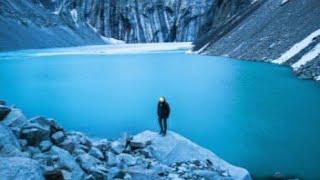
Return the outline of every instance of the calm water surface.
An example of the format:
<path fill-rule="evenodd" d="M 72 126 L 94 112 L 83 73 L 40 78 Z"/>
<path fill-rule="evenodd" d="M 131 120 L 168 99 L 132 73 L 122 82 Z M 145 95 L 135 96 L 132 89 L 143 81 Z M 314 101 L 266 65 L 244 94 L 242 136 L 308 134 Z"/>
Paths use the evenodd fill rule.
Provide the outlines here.
<path fill-rule="evenodd" d="M 19 56 L 6 60 L 0 60 L 0 98 L 14 104 L 23 109 L 28 116 L 42 115 L 55 118 L 65 129 L 82 131 L 91 136 L 115 138 L 120 136 L 125 131 L 133 134 L 148 129 L 157 130 L 156 109 L 158 97 L 162 95 L 166 96 L 172 108 L 172 112 L 169 122 L 169 127 L 199 144 L 212 150 L 218 155 L 233 164 L 247 168 L 256 177 L 267 176 L 279 171 L 287 175 L 296 175 L 309 179 L 320 179 L 320 85 L 315 82 L 296 79 L 287 68 L 268 64 L 231 60 L 227 58 L 189 55 L 179 52 L 154 54 L 97 56 L 97 55 L 34 57 L 23 58 Z"/>

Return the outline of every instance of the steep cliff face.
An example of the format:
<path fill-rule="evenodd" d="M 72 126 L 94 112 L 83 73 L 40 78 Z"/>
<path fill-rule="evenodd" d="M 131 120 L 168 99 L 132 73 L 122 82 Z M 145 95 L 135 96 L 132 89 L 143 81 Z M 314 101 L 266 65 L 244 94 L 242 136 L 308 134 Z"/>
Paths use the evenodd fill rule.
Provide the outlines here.
<path fill-rule="evenodd" d="M 209 10 L 207 11 L 206 16 L 207 17 L 205 22 L 199 29 L 197 38 L 194 43 L 195 45 L 194 49 L 197 50 L 202 47 L 209 42 L 214 40 L 222 36 L 227 32 L 234 27 L 248 14 L 253 11 L 258 3 L 254 3 L 257 1 L 249 0 L 215 0 L 212 4 Z"/>
<path fill-rule="evenodd" d="M 253 12 L 248 14 L 238 23 L 233 27 L 229 29 L 221 36 L 214 36 L 205 44 L 198 45 L 202 48 L 201 53 L 212 55 L 221 55 L 241 59 L 266 61 L 291 66 L 296 74 L 302 78 L 320 80 L 320 7 L 320 0 L 262 0 L 250 5 L 249 9 L 253 9 Z M 260 2 L 259 6 L 254 5 Z"/>
<path fill-rule="evenodd" d="M 35 1 L 29 0 L 0 0 L 0 51 L 15 50 L 19 49 L 32 48 L 62 47 L 67 46 L 77 46 L 91 44 L 104 44 L 104 42 L 98 34 L 93 31 L 87 26 L 82 25 L 76 26 L 72 23 L 63 20 L 58 16 L 52 13 Z"/>
<path fill-rule="evenodd" d="M 192 41 L 197 37 L 199 27 L 204 23 L 208 11 L 214 1 L 212 0 L 129 0 L 89 0 L 85 1 L 71 0 L 57 0 L 53 1 L 43 0 L 39 0 L 42 4 L 42 5 L 61 17 L 66 20 L 72 18 L 76 23 L 81 22 L 85 22 L 86 23 L 103 36 L 123 40 L 130 43 L 145 42 Z"/>

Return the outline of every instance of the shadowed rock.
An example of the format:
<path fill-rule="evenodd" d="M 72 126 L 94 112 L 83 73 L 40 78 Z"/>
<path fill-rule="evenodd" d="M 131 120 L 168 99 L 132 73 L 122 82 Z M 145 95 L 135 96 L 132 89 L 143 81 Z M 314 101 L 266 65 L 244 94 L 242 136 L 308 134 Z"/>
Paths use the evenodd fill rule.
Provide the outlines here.
<path fill-rule="evenodd" d="M 0 121 L 1 121 L 10 113 L 11 109 L 5 106 L 0 105 Z"/>

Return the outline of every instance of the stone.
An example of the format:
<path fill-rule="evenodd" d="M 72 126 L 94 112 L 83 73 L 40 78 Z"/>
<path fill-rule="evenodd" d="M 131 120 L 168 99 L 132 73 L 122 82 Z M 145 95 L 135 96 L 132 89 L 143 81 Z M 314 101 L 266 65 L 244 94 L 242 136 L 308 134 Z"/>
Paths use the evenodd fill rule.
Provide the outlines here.
<path fill-rule="evenodd" d="M 0 121 L 2 121 L 11 111 L 11 109 L 5 106 L 1 105 L 0 106 Z"/>
<path fill-rule="evenodd" d="M 18 138 L 21 136 L 21 128 L 17 127 L 10 127 L 10 128 L 14 135 Z"/>
<path fill-rule="evenodd" d="M 50 148 L 50 152 L 46 152 L 52 156 L 54 156 L 54 155 L 59 157 L 57 160 L 57 165 L 63 169 L 69 171 L 71 174 L 71 179 L 82 179 L 86 176 L 83 175 L 85 175 L 83 171 L 73 157 L 65 150 L 54 145 Z"/>
<path fill-rule="evenodd" d="M 184 179 L 180 178 L 178 174 L 176 174 L 170 173 L 168 176 L 169 179 L 174 180 L 182 180 Z"/>
<path fill-rule="evenodd" d="M 58 144 L 62 143 L 65 139 L 65 135 L 63 131 L 57 131 L 59 132 L 55 132 L 55 133 L 51 135 L 51 139 L 53 142 L 53 143 L 57 145 Z"/>
<path fill-rule="evenodd" d="M 102 140 L 97 141 L 93 143 L 93 147 L 94 146 L 100 150 L 100 151 L 105 152 L 109 150 L 111 146 L 111 142 L 106 139 L 102 139 Z"/>
<path fill-rule="evenodd" d="M 100 161 L 94 157 L 89 155 L 90 154 L 82 154 L 77 157 L 77 161 L 80 165 L 88 174 L 92 174 L 95 178 L 99 179 L 103 179 L 106 175 L 108 171 L 105 167 L 105 165 Z"/>
<path fill-rule="evenodd" d="M 2 148 L 0 149 L 0 153 L 4 156 L 14 156 L 21 155 L 21 147 L 19 142 L 15 135 L 12 132 L 7 126 L 2 125 L 2 123 L 0 123 L 0 144 Z"/>
<path fill-rule="evenodd" d="M 49 138 L 49 131 L 48 131 L 44 129 L 35 127 L 36 128 L 31 128 L 27 127 L 29 128 L 24 128 L 21 132 L 21 138 L 26 139 L 28 143 L 28 145 L 34 146 L 38 146 L 40 142 L 44 140 L 48 140 Z"/>
<path fill-rule="evenodd" d="M 58 125 L 54 119 L 48 118 L 50 119 L 46 119 L 49 121 L 50 126 L 50 130 L 51 134 L 53 134 L 59 131 L 64 131 L 64 129 Z"/>
<path fill-rule="evenodd" d="M 126 180 L 131 180 L 132 178 L 132 176 L 130 174 L 126 173 L 123 179 Z"/>
<path fill-rule="evenodd" d="M 68 151 L 69 153 L 73 154 L 76 146 L 75 144 L 77 144 L 73 142 L 72 139 L 71 139 L 67 137 L 62 143 L 58 144 L 59 147 L 63 149 Z"/>
<path fill-rule="evenodd" d="M 90 155 L 96 158 L 101 160 L 105 159 L 104 155 L 103 154 L 98 148 L 94 147 L 92 147 L 89 152 Z"/>
<path fill-rule="evenodd" d="M 42 141 L 39 146 L 39 148 L 41 151 L 42 152 L 48 151 L 51 147 L 52 145 L 53 144 L 49 141 L 45 140 L 46 141 Z"/>
<path fill-rule="evenodd" d="M 0 177 L 7 179 L 28 180 L 44 180 L 43 173 L 43 172 L 38 162 L 34 160 L 28 158 L 22 157 L 0 157 Z"/>
<path fill-rule="evenodd" d="M 6 101 L 2 100 L 0 100 L 0 105 L 6 105 Z"/>
<path fill-rule="evenodd" d="M 144 148 L 152 143 L 151 142 L 150 140 L 142 140 L 134 139 L 130 141 L 130 146 L 134 149 L 140 149 Z"/>
<path fill-rule="evenodd" d="M 40 149 L 38 147 L 32 146 L 27 146 L 25 150 L 27 152 L 32 156 L 30 157 L 34 157 L 36 155 L 41 153 Z"/>
<path fill-rule="evenodd" d="M 139 165 L 137 166 L 131 166 L 126 169 L 126 173 L 131 174 L 129 175 L 133 178 L 132 179 L 142 180 L 155 179 L 160 179 L 160 176 L 157 174 L 160 172 L 153 170 L 155 169 L 147 169 L 144 167 Z"/>
<path fill-rule="evenodd" d="M 231 178 L 238 179 L 251 179 L 248 171 L 242 168 L 234 166 L 225 161 L 217 156 L 212 152 L 196 144 L 176 133 L 169 131 L 166 136 L 162 137 L 158 133 L 149 131 L 146 131 L 134 136 L 132 140 L 137 139 L 147 141 L 151 140 L 151 144 L 148 147 L 152 148 L 152 157 L 156 160 L 166 165 L 169 165 L 176 162 L 184 162 L 191 161 L 195 159 L 204 162 L 206 162 L 208 158 L 213 164 L 218 165 L 222 169 L 227 171 L 228 170 Z"/>
<path fill-rule="evenodd" d="M 94 176 L 90 174 L 91 175 L 86 176 L 85 179 L 86 180 L 95 180 L 95 177 Z"/>
<path fill-rule="evenodd" d="M 17 127 L 21 128 L 27 121 L 26 117 L 24 115 L 20 109 L 15 108 L 11 108 L 11 110 L 10 112 L 2 121 L 3 124 L 9 127 Z"/>
<path fill-rule="evenodd" d="M 22 128 L 21 133 L 21 137 L 22 139 L 26 139 L 28 141 L 28 145 L 34 146 L 38 146 L 40 142 L 45 140 L 49 140 L 50 136 L 50 122 L 46 119 L 42 117 L 37 117 L 30 119 Z"/>
<path fill-rule="evenodd" d="M 74 144 L 76 149 L 81 148 L 87 152 L 91 149 L 92 145 L 92 143 L 89 139 L 88 137 L 83 134 L 79 132 L 69 132 L 67 133 L 66 134 L 67 138 L 71 140 Z"/>
<path fill-rule="evenodd" d="M 115 154 L 119 154 L 123 152 L 125 148 L 124 144 L 123 144 L 118 141 L 113 141 L 111 144 L 111 152 L 112 150 Z"/>
<path fill-rule="evenodd" d="M 217 172 L 216 171 L 204 170 L 195 170 L 193 171 L 194 173 L 195 174 L 206 179 L 207 180 L 207 179 L 209 180 L 213 180 L 221 178 L 222 179 L 221 175 Z"/>
<path fill-rule="evenodd" d="M 115 166 L 117 163 L 116 155 L 112 152 L 108 151 L 110 152 L 107 152 L 107 164 L 110 166 Z"/>
<path fill-rule="evenodd" d="M 21 148 L 25 148 L 27 146 L 28 142 L 24 139 L 19 139 L 19 141 Z"/>
<path fill-rule="evenodd" d="M 137 158 L 129 154 L 123 153 L 120 154 L 116 156 L 117 162 L 117 164 L 119 164 L 123 163 L 128 166 L 132 166 L 136 164 L 137 162 Z"/>

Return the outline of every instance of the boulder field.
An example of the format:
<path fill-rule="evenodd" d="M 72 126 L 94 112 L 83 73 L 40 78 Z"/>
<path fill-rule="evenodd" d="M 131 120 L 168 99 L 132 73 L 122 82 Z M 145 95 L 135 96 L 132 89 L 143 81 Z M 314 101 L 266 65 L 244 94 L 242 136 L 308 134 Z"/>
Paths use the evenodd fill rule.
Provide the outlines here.
<path fill-rule="evenodd" d="M 49 179 L 76 179 L 83 180 L 126 179 L 124 180 L 135 179 L 139 180 L 148 179 L 226 179 L 251 180 L 250 174 L 245 169 L 231 165 L 218 157 L 210 151 L 199 146 L 178 134 L 170 131 L 165 137 L 160 136 L 159 134 L 148 130 L 133 136 L 125 135 L 117 140 L 99 139 L 92 140 L 84 134 L 79 132 L 67 131 L 60 126 L 52 119 L 41 117 L 36 117 L 28 119 L 23 114 L 21 110 L 14 107 L 6 106 L 3 100 L 0 106 L 0 173 L 1 179 L 22 179 L 26 180 Z"/>

